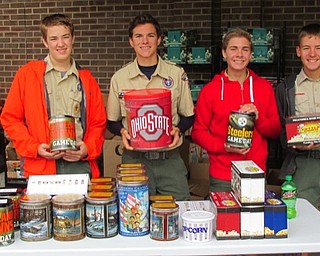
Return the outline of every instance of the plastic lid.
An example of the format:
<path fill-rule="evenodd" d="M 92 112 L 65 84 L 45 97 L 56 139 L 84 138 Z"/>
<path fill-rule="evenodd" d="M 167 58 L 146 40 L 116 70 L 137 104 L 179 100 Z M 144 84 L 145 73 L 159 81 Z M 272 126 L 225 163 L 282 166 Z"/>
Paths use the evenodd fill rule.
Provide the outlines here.
<path fill-rule="evenodd" d="M 286 181 L 291 181 L 292 180 L 292 176 L 291 175 L 287 175 L 285 178 Z"/>
<path fill-rule="evenodd" d="M 211 212 L 205 211 L 198 210 L 200 211 L 187 211 L 182 214 L 182 219 L 186 221 L 197 221 L 195 222 L 202 221 L 208 221 L 213 220 L 215 215 Z"/>
<path fill-rule="evenodd" d="M 124 99 L 145 99 L 149 97 L 158 97 L 156 98 L 162 97 L 169 96 L 171 95 L 171 91 L 167 89 L 155 88 L 151 88 L 147 89 L 142 89 L 130 90 L 124 93 Z"/>

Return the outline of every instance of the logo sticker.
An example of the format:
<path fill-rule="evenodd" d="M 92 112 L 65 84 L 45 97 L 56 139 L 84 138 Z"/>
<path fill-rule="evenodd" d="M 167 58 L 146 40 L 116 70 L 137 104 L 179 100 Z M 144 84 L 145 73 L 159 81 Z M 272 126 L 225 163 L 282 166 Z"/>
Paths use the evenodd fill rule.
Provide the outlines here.
<path fill-rule="evenodd" d="M 172 78 L 170 77 L 167 78 L 169 79 L 163 79 L 163 83 L 164 87 L 168 88 L 172 88 L 174 84 L 174 82 Z"/>

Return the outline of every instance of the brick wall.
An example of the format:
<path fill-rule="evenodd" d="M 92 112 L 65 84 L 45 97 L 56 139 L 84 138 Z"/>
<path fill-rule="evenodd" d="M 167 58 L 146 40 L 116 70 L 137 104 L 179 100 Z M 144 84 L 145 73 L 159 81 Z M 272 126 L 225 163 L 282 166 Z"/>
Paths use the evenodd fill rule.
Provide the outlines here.
<path fill-rule="evenodd" d="M 82 66 L 88 67 L 93 73 L 101 87 L 102 91 L 106 92 L 112 74 L 124 64 L 133 59 L 133 52 L 129 45 L 127 35 L 127 29 L 130 19 L 142 12 L 149 12 L 157 18 L 164 29 L 174 29 L 178 28 L 197 29 L 199 36 L 199 44 L 209 45 L 220 40 L 220 28 L 230 26 L 250 27 L 269 26 L 282 26 L 286 22 L 285 73 L 290 73 L 300 68 L 300 61 L 296 58 L 294 48 L 298 30 L 301 26 L 320 19 L 320 15 L 317 11 L 320 1 L 284 0 L 263 0 L 259 1 L 243 0 L 143 0 L 136 1 L 126 0 L 78 0 L 64 1 L 42 0 L 0 0 L 0 101 L 4 101 L 9 89 L 16 70 L 23 64 L 29 60 L 42 58 L 48 53 L 40 41 L 39 22 L 45 15 L 61 12 L 71 16 L 76 26 L 76 40 L 74 52 L 74 56 Z M 212 77 L 214 66 L 184 66 L 191 79 L 199 79 L 208 80 Z M 214 18 L 212 22 L 211 6 L 213 6 Z"/>

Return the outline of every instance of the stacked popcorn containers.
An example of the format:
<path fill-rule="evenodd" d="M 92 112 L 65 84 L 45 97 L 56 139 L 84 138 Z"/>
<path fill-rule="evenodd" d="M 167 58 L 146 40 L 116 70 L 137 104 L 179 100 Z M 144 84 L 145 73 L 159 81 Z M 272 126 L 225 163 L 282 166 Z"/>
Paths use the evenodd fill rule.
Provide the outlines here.
<path fill-rule="evenodd" d="M 244 161 L 232 161 L 231 173 L 232 171 L 231 187 L 232 192 L 214 192 L 210 193 L 210 200 L 212 201 L 216 215 L 216 224 L 215 235 L 218 240 L 227 239 L 251 239 L 274 238 L 283 238 L 287 237 L 287 225 L 286 206 L 274 192 L 265 192 L 265 180 L 264 171 L 252 161 L 248 160 Z"/>

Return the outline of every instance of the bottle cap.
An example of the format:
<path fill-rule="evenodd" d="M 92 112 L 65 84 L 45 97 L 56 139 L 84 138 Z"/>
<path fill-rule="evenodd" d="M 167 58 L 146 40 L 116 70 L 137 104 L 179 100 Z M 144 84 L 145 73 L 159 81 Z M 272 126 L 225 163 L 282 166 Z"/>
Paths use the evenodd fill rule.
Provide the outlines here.
<path fill-rule="evenodd" d="M 285 178 L 285 180 L 290 181 L 292 180 L 292 176 L 291 175 L 287 175 Z"/>

